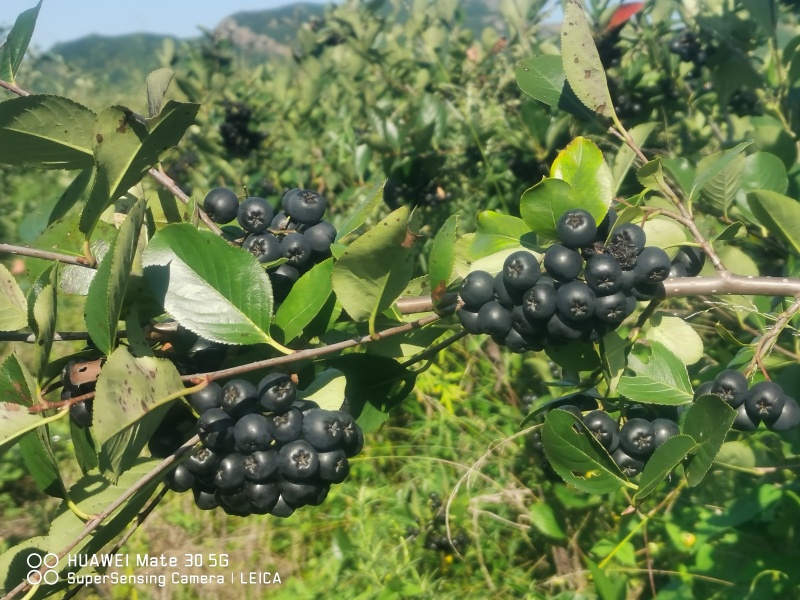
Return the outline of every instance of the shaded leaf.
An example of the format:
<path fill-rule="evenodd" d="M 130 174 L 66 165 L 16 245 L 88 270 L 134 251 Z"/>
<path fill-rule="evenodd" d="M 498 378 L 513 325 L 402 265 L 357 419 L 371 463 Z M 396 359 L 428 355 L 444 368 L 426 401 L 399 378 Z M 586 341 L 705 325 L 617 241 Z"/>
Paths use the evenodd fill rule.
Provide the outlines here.
<path fill-rule="evenodd" d="M 284 331 L 284 342 L 289 342 L 301 334 L 306 326 L 316 317 L 325 305 L 333 290 L 332 284 L 333 260 L 328 259 L 316 265 L 301 277 L 293 286 L 287 298 L 282 302 L 275 315 L 275 324 Z"/>
<path fill-rule="evenodd" d="M 543 534 L 551 538 L 561 540 L 566 539 L 566 535 L 558 521 L 555 512 L 551 506 L 542 501 L 532 503 L 529 509 L 529 515 L 531 523 L 535 528 Z"/>
<path fill-rule="evenodd" d="M 593 344 L 582 342 L 568 342 L 568 343 L 550 347 L 545 349 L 546 354 L 557 364 L 565 369 L 573 371 L 590 371 L 600 366 L 601 363 L 600 358 Z"/>
<path fill-rule="evenodd" d="M 708 181 L 702 189 L 702 194 L 712 205 L 726 213 L 730 204 L 739 190 L 744 172 L 745 158 L 742 154 L 737 154 L 733 160 Z M 698 169 L 702 169 L 706 168 L 701 159 Z"/>
<path fill-rule="evenodd" d="M 19 404 L 8 402 L 0 402 L 0 451 L 3 452 L 19 440 L 22 436 L 40 426 L 42 419 L 41 414 L 33 414 L 29 413 L 26 407 Z"/>
<path fill-rule="evenodd" d="M 229 344 L 257 344 L 271 341 L 269 331 L 273 302 L 272 291 L 269 279 L 252 254 L 230 245 L 210 231 L 200 230 L 189 224 L 173 224 L 165 227 L 154 235 L 144 252 L 145 277 L 158 298 L 162 299 L 165 310 L 186 328 L 209 340 Z"/>
<path fill-rule="evenodd" d="M 0 147 L 0 162 L 17 166 L 51 169 L 81 169 L 93 166 L 93 148 L 92 129 L 96 115 L 87 108 L 69 99 L 51 95 L 31 95 L 24 97 L 19 97 L 0 102 L 0 138 L 4 139 Z"/>
<path fill-rule="evenodd" d="M 29 292 L 28 300 L 29 312 L 29 325 L 33 332 L 35 337 L 34 347 L 33 374 L 41 382 L 49 357 L 55 333 L 57 310 L 57 276 L 58 270 L 56 265 L 52 265 L 39 276 Z"/>
<path fill-rule="evenodd" d="M 35 397 L 36 383 L 33 377 L 28 370 L 24 363 L 21 362 L 15 354 L 9 354 L 0 366 L 0 398 L 8 402 L 28 406 L 32 404 Z"/>
<path fill-rule="evenodd" d="M 694 439 L 687 435 L 677 435 L 668 439 L 659 447 L 653 453 L 647 460 L 639 482 L 639 488 L 633 498 L 634 502 L 638 502 L 653 492 L 660 484 L 684 459 L 687 455 L 698 447 Z"/>
<path fill-rule="evenodd" d="M 683 433 L 692 437 L 699 446 L 695 455 L 691 457 L 686 470 L 686 476 L 690 486 L 696 486 L 702 481 L 715 459 L 736 416 L 736 411 L 725 403 L 718 395 L 704 395 L 697 399 L 686 413 Z"/>
<path fill-rule="evenodd" d="M 64 498 L 64 491 L 57 463 L 51 447 L 47 432 L 47 427 L 39 427 L 36 431 L 32 431 L 21 438 L 19 444 L 20 450 L 28 472 L 41 490 L 47 495 L 60 498 Z"/>
<path fill-rule="evenodd" d="M 622 144 L 619 149 L 613 163 L 612 169 L 613 189 L 613 193 L 616 194 L 637 157 L 634 151 L 626 144 Z M 655 129 L 656 123 L 641 123 L 629 129 L 629 133 L 637 146 L 640 147 L 644 146 L 651 133 Z"/>
<path fill-rule="evenodd" d="M 122 306 L 138 245 L 146 208 L 145 199 L 140 199 L 129 212 L 109 250 L 103 258 L 91 283 L 85 305 L 84 314 L 87 330 L 96 346 L 106 355 L 111 353 L 116 343 L 116 334 Z"/>
<path fill-rule="evenodd" d="M 554 410 L 546 414 L 541 436 L 545 453 L 553 468 L 564 481 L 587 493 L 608 493 L 616 491 L 622 486 L 635 487 L 624 476 L 605 450 L 573 414 L 561 410 Z M 572 427 L 579 427 L 580 433 Z"/>

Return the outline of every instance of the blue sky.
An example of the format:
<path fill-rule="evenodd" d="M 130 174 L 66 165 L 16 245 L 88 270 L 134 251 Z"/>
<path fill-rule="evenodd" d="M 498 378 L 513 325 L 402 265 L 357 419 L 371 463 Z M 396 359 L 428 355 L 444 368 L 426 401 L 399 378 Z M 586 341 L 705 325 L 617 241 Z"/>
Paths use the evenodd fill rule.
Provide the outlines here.
<path fill-rule="evenodd" d="M 44 0 L 33 36 L 32 45 L 40 49 L 47 49 L 57 42 L 72 40 L 93 33 L 109 35 L 137 32 L 146 32 L 170 34 L 180 37 L 198 36 L 198 26 L 213 28 L 226 16 L 239 11 L 271 8 L 294 3 L 290 0 L 131 0 L 127 1 L 111 0 Z M 0 24 L 9 27 L 21 12 L 36 5 L 36 0 L 0 0 Z"/>

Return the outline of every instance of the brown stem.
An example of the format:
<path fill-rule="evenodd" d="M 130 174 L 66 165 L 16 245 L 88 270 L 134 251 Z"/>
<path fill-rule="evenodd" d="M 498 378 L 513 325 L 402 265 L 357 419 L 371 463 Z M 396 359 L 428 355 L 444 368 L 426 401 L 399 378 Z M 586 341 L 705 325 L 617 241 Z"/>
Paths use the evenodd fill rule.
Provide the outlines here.
<path fill-rule="evenodd" d="M 7 253 L 41 259 L 48 260 L 53 260 L 67 264 L 75 265 L 90 268 L 94 267 L 86 264 L 86 259 L 82 256 L 74 256 L 53 252 L 46 251 L 22 246 L 0 243 L 0 253 Z"/>
<path fill-rule="evenodd" d="M 374 336 L 367 335 L 320 347 L 294 352 L 293 354 L 255 362 L 217 371 L 191 374 L 182 376 L 182 381 L 190 381 L 200 378 L 207 378 L 211 381 L 223 378 L 236 376 L 253 371 L 316 358 L 341 351 L 345 349 L 368 343 L 417 329 L 441 319 L 443 315 L 431 315 L 418 320 L 377 332 Z"/>
<path fill-rule="evenodd" d="M 30 93 L 9 82 L 4 81 L 0 79 L 0 87 L 5 89 L 19 96 L 26 96 L 30 95 Z"/>
<path fill-rule="evenodd" d="M 150 176 L 154 179 L 169 191 L 184 204 L 188 204 L 190 199 L 171 178 L 162 171 L 152 167 L 148 172 Z M 213 222 L 204 210 L 198 206 L 197 208 L 200 219 L 208 226 L 211 231 L 218 235 L 222 235 L 222 231 L 217 224 Z"/>
<path fill-rule="evenodd" d="M 103 510 L 87 522 L 81 532 L 57 554 L 59 561 L 88 536 L 106 519 L 122 506 L 134 495 L 158 476 L 180 457 L 191 450 L 193 446 L 199 442 L 199 437 L 195 435 L 171 455 L 162 461 L 136 482 Z M 26 590 L 31 586 L 24 580 L 11 590 L 5 598 L 9 599 Z M 43 564 L 39 571 L 43 576 L 48 567 Z"/>
<path fill-rule="evenodd" d="M 749 379 L 762 365 L 762 361 L 771 351 L 783 329 L 787 326 L 789 322 L 800 310 L 800 293 L 794 300 L 791 305 L 779 314 L 773 326 L 764 333 L 756 345 L 754 355 L 744 372 L 745 376 Z"/>

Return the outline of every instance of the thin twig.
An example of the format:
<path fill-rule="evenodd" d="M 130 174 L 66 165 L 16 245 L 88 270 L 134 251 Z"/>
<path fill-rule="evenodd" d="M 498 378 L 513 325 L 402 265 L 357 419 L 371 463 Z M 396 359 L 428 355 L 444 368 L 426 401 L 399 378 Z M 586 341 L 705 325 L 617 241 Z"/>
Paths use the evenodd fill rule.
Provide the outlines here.
<path fill-rule="evenodd" d="M 771 328 L 761 337 L 756 345 L 754 355 L 744 372 L 745 376 L 749 379 L 756 371 L 760 367 L 763 360 L 771 351 L 781 333 L 788 324 L 791 319 L 800 311 L 800 295 L 797 295 L 792 304 L 779 315 Z"/>
<path fill-rule="evenodd" d="M 138 492 L 157 477 L 179 458 L 192 449 L 199 441 L 199 437 L 196 435 L 186 442 L 171 455 L 166 458 L 138 480 L 102 511 L 89 520 L 79 534 L 57 554 L 59 561 L 88 536 L 106 519 Z M 24 579 L 20 584 L 11 590 L 5 598 L 10 599 L 28 589 L 31 585 Z M 43 564 L 39 570 L 43 577 L 45 571 L 49 568 Z"/>
<path fill-rule="evenodd" d="M 186 375 L 182 377 L 182 381 L 190 381 L 200 378 L 207 378 L 211 381 L 223 378 L 236 376 L 253 371 L 281 365 L 289 364 L 303 360 L 308 360 L 338 352 L 345 349 L 372 342 L 416 329 L 440 320 L 444 315 L 431 315 L 418 320 L 377 332 L 375 336 L 367 335 L 325 346 L 298 351 L 290 355 L 268 359 L 217 371 Z"/>
<path fill-rule="evenodd" d="M 29 96 L 30 93 L 9 82 L 3 81 L 5 80 L 0 80 L 0 87 L 5 89 L 19 96 Z"/>
<path fill-rule="evenodd" d="M 151 177 L 164 187 L 184 204 L 188 204 L 191 199 L 180 188 L 173 179 L 157 168 L 151 168 L 148 172 Z M 222 231 L 217 224 L 213 222 L 206 212 L 202 208 L 198 206 L 197 211 L 200 218 L 209 228 L 213 232 L 218 235 L 222 235 Z"/>
<path fill-rule="evenodd" d="M 53 260 L 67 264 L 75 265 L 90 268 L 94 268 L 86 263 L 86 259 L 82 256 L 75 256 L 53 252 L 46 251 L 22 246 L 0 243 L 0 253 L 6 253 L 48 260 Z"/>

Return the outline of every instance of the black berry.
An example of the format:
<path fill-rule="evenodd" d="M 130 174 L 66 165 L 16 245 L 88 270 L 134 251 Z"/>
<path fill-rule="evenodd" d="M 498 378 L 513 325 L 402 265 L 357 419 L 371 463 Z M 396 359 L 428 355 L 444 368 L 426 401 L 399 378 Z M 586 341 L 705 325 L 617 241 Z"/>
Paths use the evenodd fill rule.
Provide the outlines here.
<path fill-rule="evenodd" d="M 339 449 L 327 452 L 320 452 L 318 456 L 320 467 L 319 476 L 322 481 L 330 483 L 340 483 L 344 481 L 348 475 L 350 470 L 347 458 L 343 450 Z"/>
<path fill-rule="evenodd" d="M 554 286 L 540 282 L 531 288 L 523 297 L 522 309 L 526 317 L 530 319 L 543 321 L 549 319 L 556 312 L 556 301 L 557 293 Z"/>
<path fill-rule="evenodd" d="M 201 414 L 207 410 L 220 407 L 222 396 L 222 389 L 220 385 L 215 382 L 210 382 L 205 388 L 188 396 L 188 400 L 191 407 L 197 414 Z"/>
<path fill-rule="evenodd" d="M 270 373 L 261 380 L 258 387 L 259 404 L 264 410 L 272 412 L 281 413 L 289 409 L 296 398 L 296 384 L 291 380 L 290 376 L 282 373 Z"/>
<path fill-rule="evenodd" d="M 651 423 L 654 433 L 654 447 L 657 448 L 663 444 L 668 439 L 680 433 L 679 425 L 670 419 L 662 418 L 656 418 Z"/>
<path fill-rule="evenodd" d="M 223 386 L 222 391 L 221 408 L 235 419 L 239 418 L 246 414 L 253 412 L 257 404 L 257 392 L 255 386 L 247 380 L 239 379 L 235 379 L 228 382 Z"/>
<path fill-rule="evenodd" d="M 326 221 L 323 221 L 306 229 L 303 233 L 313 252 L 326 255 L 330 252 L 330 247 L 338 233 L 333 225 Z"/>
<path fill-rule="evenodd" d="M 296 408 L 292 408 L 283 413 L 274 416 L 269 420 L 272 436 L 280 444 L 285 444 L 296 440 L 300 434 L 302 427 L 303 416 Z"/>
<path fill-rule="evenodd" d="M 214 477 L 214 484 L 222 490 L 234 490 L 240 487 L 245 481 L 244 456 L 235 452 L 227 455 L 221 458 Z"/>
<path fill-rule="evenodd" d="M 214 222 L 220 224 L 224 224 L 228 223 L 236 218 L 238 213 L 239 203 L 237 196 L 231 189 L 220 187 L 209 191 L 203 201 L 203 209 Z"/>
<path fill-rule="evenodd" d="M 272 208 L 265 199 L 258 197 L 251 197 L 240 203 L 237 214 L 237 219 L 240 226 L 249 233 L 254 234 L 258 234 L 264 232 L 269 226 L 274 216 Z"/>
<path fill-rule="evenodd" d="M 244 468 L 247 479 L 257 482 L 265 482 L 274 479 L 278 472 L 279 468 L 278 452 L 274 450 L 257 451 L 245 456 L 244 463 Z"/>
<path fill-rule="evenodd" d="M 781 413 L 784 407 L 786 397 L 781 386 L 773 382 L 767 381 L 755 383 L 746 394 L 744 402 L 747 413 L 753 421 L 760 420 L 769 423 L 777 420 Z"/>
<path fill-rule="evenodd" d="M 597 233 L 597 225 L 593 215 L 582 209 L 574 209 L 566 212 L 559 218 L 556 227 L 559 238 L 564 245 L 571 248 L 576 248 L 587 245 L 595 240 Z"/>
<path fill-rule="evenodd" d="M 494 291 L 494 279 L 490 274 L 484 271 L 473 271 L 466 276 L 462 282 L 459 294 L 466 307 L 477 311 L 485 304 L 493 299 Z"/>
<path fill-rule="evenodd" d="M 606 254 L 597 254 L 587 261 L 584 273 L 584 278 L 588 286 L 594 291 L 596 296 L 605 296 L 616 293 L 620 288 L 620 281 L 622 277 L 622 270 L 617 260 L 611 256 Z"/>
<path fill-rule="evenodd" d="M 800 407 L 794 398 L 785 395 L 783 409 L 777 419 L 771 423 L 767 423 L 767 427 L 773 431 L 785 431 L 800 425 Z"/>
<path fill-rule="evenodd" d="M 546 250 L 543 261 L 544 266 L 546 270 L 555 280 L 567 282 L 575 279 L 579 274 L 583 265 L 583 259 L 579 252 L 576 251 L 560 244 L 553 244 Z"/>
<path fill-rule="evenodd" d="M 669 257 L 665 251 L 657 247 L 647 247 L 642 250 L 638 257 L 635 269 L 638 281 L 651 284 L 661 282 L 668 278 L 671 267 L 671 263 Z"/>
<path fill-rule="evenodd" d="M 672 260 L 673 264 L 681 264 L 685 270 L 687 275 L 693 277 L 698 275 L 704 266 L 706 258 L 706 254 L 701 248 L 690 246 L 682 246 Z"/>
<path fill-rule="evenodd" d="M 652 425 L 649 421 L 639 418 L 633 418 L 627 420 L 620 429 L 620 446 L 627 454 L 637 456 L 646 456 L 652 453 L 655 447 L 655 433 Z"/>
<path fill-rule="evenodd" d="M 309 480 L 316 477 L 319 471 L 319 460 L 317 451 L 311 444 L 304 440 L 295 440 L 282 447 L 279 452 L 279 469 L 282 476 L 293 481 L 302 481 Z"/>
<path fill-rule="evenodd" d="M 644 469 L 645 463 L 641 460 L 625 452 L 624 448 L 620 447 L 610 455 L 611 457 L 626 477 L 632 477 L 637 475 Z"/>
<path fill-rule="evenodd" d="M 482 333 L 504 337 L 510 329 L 512 323 L 511 312 L 496 301 L 492 301 L 483 305 L 478 312 L 478 326 Z"/>
<path fill-rule="evenodd" d="M 589 288 L 587 284 L 581 281 L 574 281 L 564 284 L 557 292 L 556 301 L 556 306 L 559 313 L 572 321 L 584 321 L 589 319 L 594 315 L 596 298 L 594 292 Z"/>
<path fill-rule="evenodd" d="M 260 234 L 255 234 L 248 236 L 242 244 L 242 248 L 252 254 L 261 264 L 269 263 L 280 259 L 282 255 L 281 248 L 281 244 L 273 234 L 269 233 L 264 233 Z"/>
<path fill-rule="evenodd" d="M 521 292 L 525 292 L 535 285 L 540 276 L 540 270 L 539 263 L 534 255 L 525 251 L 517 251 L 507 257 L 504 263 L 502 275 L 506 287 Z"/>
<path fill-rule="evenodd" d="M 242 416 L 236 423 L 234 427 L 234 435 L 237 451 L 246 454 L 261 450 L 267 450 L 272 440 L 267 420 L 264 416 L 255 413 Z"/>
<path fill-rule="evenodd" d="M 282 201 L 282 207 L 285 201 L 285 211 L 293 220 L 303 224 L 314 224 L 321 220 L 325 212 L 327 205 L 327 201 L 316 192 L 309 190 L 292 190 L 287 193 Z"/>
<path fill-rule="evenodd" d="M 307 264 L 311 261 L 312 250 L 310 244 L 303 234 L 299 233 L 290 233 L 283 238 L 280 243 L 281 254 L 283 258 L 287 258 L 287 264 L 297 267 L 301 267 Z"/>
<path fill-rule="evenodd" d="M 600 410 L 595 410 L 586 414 L 582 419 L 585 426 L 604 447 L 610 453 L 614 452 L 617 448 L 619 444 L 619 428 L 617 423 L 607 412 Z"/>
<path fill-rule="evenodd" d="M 748 390 L 748 384 L 744 375 L 736 370 L 730 369 L 726 369 L 717 375 L 712 386 L 710 393 L 717 394 L 727 403 L 732 407 L 737 408 L 744 403 Z"/>

